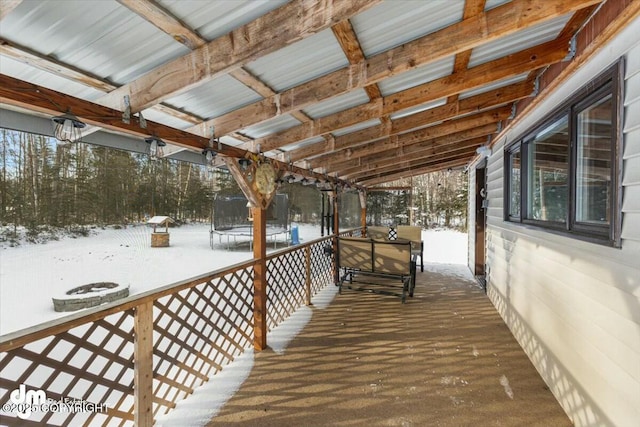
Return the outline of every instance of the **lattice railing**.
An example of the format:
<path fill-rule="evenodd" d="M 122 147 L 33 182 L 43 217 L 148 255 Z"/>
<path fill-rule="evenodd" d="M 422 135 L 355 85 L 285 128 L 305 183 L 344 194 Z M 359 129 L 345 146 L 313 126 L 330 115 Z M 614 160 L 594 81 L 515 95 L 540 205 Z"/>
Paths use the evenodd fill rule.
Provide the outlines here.
<path fill-rule="evenodd" d="M 271 330 L 294 312 L 299 307 L 305 304 L 306 286 L 306 278 L 305 269 L 300 269 L 300 266 L 306 267 L 306 258 L 307 246 L 291 249 L 273 256 L 267 257 L 267 281 L 269 285 L 267 289 L 267 325 L 269 330 Z"/>
<path fill-rule="evenodd" d="M 181 400 L 251 346 L 253 339 L 253 268 L 254 260 L 154 291 L 132 297 L 33 328 L 29 332 L 9 334 L 0 338 L 0 397 L 2 424 L 10 426 L 49 425 L 116 425 L 121 426 L 150 424 L 149 417 L 143 422 L 140 408 L 145 408 L 154 418 L 168 412 Z M 268 327 L 273 328 L 303 304 L 309 304 L 312 296 L 332 282 L 333 267 L 331 255 L 324 250 L 332 241 L 332 236 L 271 254 L 267 258 L 268 301 Z M 17 417 L 16 408 L 5 406 L 12 403 L 11 396 L 25 392 L 36 403 L 40 403 L 40 390 L 49 403 L 57 401 L 58 411 L 48 410 L 32 412 L 24 419 Z M 64 408 L 58 403 L 62 399 L 74 399 L 65 403 Z"/>
<path fill-rule="evenodd" d="M 332 273 L 333 259 L 331 253 L 327 253 L 325 249 L 330 242 L 326 240 L 324 241 L 316 242 L 309 245 L 309 249 L 311 258 L 310 270 L 311 292 L 311 296 L 315 295 L 328 283 L 333 283 Z"/>
<path fill-rule="evenodd" d="M 108 309 L 88 311 L 85 316 L 45 329 L 38 333 L 19 337 L 14 342 L 2 341 L 0 357 L 0 403 L 12 403 L 10 393 L 24 385 L 27 391 L 44 391 L 46 398 L 54 400 L 69 399 L 96 404 L 106 404 L 104 411 L 96 411 L 93 405 L 84 412 L 43 411 L 33 412 L 25 419 L 16 418 L 16 411 L 2 411 L 2 425 L 18 425 L 134 425 L 135 411 L 134 387 L 135 365 L 140 362 L 134 352 L 134 324 L 136 312 L 142 304 L 152 302 L 151 320 L 152 354 L 146 355 L 151 361 L 152 381 L 150 385 L 154 417 L 167 412 L 178 402 L 249 347 L 252 343 L 253 321 L 252 261 L 194 280 L 178 284 L 172 289 L 141 297 L 132 297 L 119 304 L 112 304 Z M 49 328 L 53 334 L 46 335 Z"/>
<path fill-rule="evenodd" d="M 1 354 L 0 367 L 2 378 L 0 384 L 0 403 L 5 404 L 11 402 L 9 393 L 24 384 L 27 390 L 45 390 L 47 398 L 57 401 L 63 398 L 72 398 L 87 402 L 100 403 L 109 402 L 109 408 L 106 412 L 79 412 L 75 413 L 22 411 L 29 416 L 25 419 L 12 418 L 10 414 L 3 414 L 2 424 L 13 425 L 106 425 L 115 418 L 128 420 L 133 418 L 134 353 L 133 348 L 133 310 L 126 310 L 38 340 Z"/>

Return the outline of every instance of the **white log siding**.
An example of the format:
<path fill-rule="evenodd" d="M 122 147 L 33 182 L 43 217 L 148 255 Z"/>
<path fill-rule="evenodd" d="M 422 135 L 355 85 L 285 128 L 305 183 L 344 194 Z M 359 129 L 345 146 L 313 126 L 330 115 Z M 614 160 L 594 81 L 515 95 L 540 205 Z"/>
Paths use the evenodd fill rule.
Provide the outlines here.
<path fill-rule="evenodd" d="M 533 111 L 496 143 L 488 164 L 488 224 L 486 241 L 488 293 L 489 297 L 570 418 L 576 426 L 638 426 L 640 421 L 640 18 L 636 18 L 625 30 L 587 62 Z M 503 221 L 504 148 L 586 83 L 621 57 L 625 57 L 625 75 L 623 163 L 622 248 L 618 249 L 574 239 L 535 228 Z M 469 266 L 473 271 L 474 259 L 474 198 L 475 170 L 473 164 L 469 170 L 470 188 Z M 517 396 L 517 383 L 511 386 Z"/>

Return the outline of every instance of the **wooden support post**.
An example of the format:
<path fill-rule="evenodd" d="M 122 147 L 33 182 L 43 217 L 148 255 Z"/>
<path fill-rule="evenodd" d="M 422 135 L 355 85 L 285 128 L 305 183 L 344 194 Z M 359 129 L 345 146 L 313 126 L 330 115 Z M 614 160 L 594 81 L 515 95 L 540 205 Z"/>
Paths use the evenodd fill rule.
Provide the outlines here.
<path fill-rule="evenodd" d="M 338 191 L 335 187 L 332 193 L 333 221 L 333 232 L 335 236 L 333 239 L 333 269 L 334 283 L 338 283 L 339 279 L 339 274 L 337 262 L 338 256 L 338 239 L 337 237 L 339 233 L 339 216 L 338 195 Z"/>
<path fill-rule="evenodd" d="M 153 367 L 152 363 L 153 359 L 153 302 L 149 301 L 136 307 L 134 315 L 134 425 L 142 427 L 153 426 Z"/>
<path fill-rule="evenodd" d="M 305 256 L 306 276 L 305 287 L 306 305 L 309 306 L 311 305 L 311 247 L 306 245 L 305 250 Z"/>
<path fill-rule="evenodd" d="M 267 273 L 266 258 L 266 210 L 258 207 L 252 207 L 253 217 L 253 255 L 256 262 L 254 270 L 254 349 L 259 351 L 264 350 L 267 346 L 267 281 L 266 277 Z"/>

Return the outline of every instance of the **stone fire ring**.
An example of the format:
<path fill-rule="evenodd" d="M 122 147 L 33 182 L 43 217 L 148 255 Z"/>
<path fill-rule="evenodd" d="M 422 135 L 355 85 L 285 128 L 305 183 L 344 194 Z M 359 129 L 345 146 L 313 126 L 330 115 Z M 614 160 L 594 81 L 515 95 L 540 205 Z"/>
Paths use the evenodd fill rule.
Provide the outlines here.
<path fill-rule="evenodd" d="M 55 312 L 62 312 L 75 311 L 81 309 L 93 307 L 125 297 L 129 296 L 129 286 L 122 286 L 116 283 L 110 282 L 97 282 L 74 288 L 66 292 L 64 296 L 52 298 Z"/>

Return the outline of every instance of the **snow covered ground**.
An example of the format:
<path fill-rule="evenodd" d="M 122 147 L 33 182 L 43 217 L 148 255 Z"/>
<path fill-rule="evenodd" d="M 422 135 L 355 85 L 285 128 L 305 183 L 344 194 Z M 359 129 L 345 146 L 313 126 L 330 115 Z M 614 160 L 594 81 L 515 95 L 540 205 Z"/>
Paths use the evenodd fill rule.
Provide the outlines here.
<path fill-rule="evenodd" d="M 22 242 L 19 246 L 11 247 L 7 244 L 0 248 L 0 336 L 70 314 L 54 312 L 52 297 L 59 297 L 72 288 L 96 282 L 112 282 L 128 287 L 131 295 L 181 281 L 237 263 L 251 259 L 252 255 L 248 247 L 248 237 L 238 238 L 239 242 L 244 240 L 243 250 L 226 250 L 227 241 L 224 237 L 221 243 L 215 235 L 215 249 L 210 249 L 209 224 L 194 224 L 170 229 L 170 248 L 150 248 L 152 229 L 144 225 L 130 226 L 125 229 L 96 229 L 96 234 L 86 237 L 66 238 L 41 244 Z M 301 243 L 320 237 L 320 228 L 309 225 L 299 225 Z M 281 234 L 280 241 L 285 238 Z"/>
<path fill-rule="evenodd" d="M 119 230 L 108 228 L 88 237 L 66 238 L 42 244 L 23 243 L 18 247 L 0 246 L 0 335 L 33 326 L 69 314 L 54 312 L 51 298 L 64 295 L 69 289 L 94 282 L 113 282 L 130 288 L 130 294 L 136 294 L 202 274 L 249 259 L 253 256 L 245 244 L 244 250 L 226 250 L 226 237 L 219 243 L 219 238 L 215 238 L 215 249 L 210 249 L 209 224 L 195 224 L 170 229 L 170 248 L 150 248 L 151 229 L 142 225 Z M 422 232 L 425 243 L 425 263 L 466 264 L 467 254 L 466 250 L 467 238 L 465 234 L 447 230 Z M 320 227 L 302 224 L 299 228 L 301 242 L 309 241 L 320 237 Z M 453 267 L 452 274 L 460 275 L 460 266 Z"/>
<path fill-rule="evenodd" d="M 209 247 L 209 225 L 189 225 L 170 229 L 171 246 L 167 248 L 150 248 L 151 230 L 144 226 L 135 226 L 124 229 L 104 229 L 88 237 L 67 238 L 42 244 L 21 243 L 18 247 L 0 246 L 0 335 L 22 329 L 66 315 L 53 310 L 52 297 L 62 295 L 71 288 L 90 283 L 106 281 L 129 286 L 131 295 L 179 281 L 250 259 L 252 254 L 246 245 L 244 250 L 226 250 L 226 238 L 214 248 Z M 254 351 L 249 349 L 184 400 L 179 402 L 172 412 L 158 418 L 157 425 L 165 427 L 178 426 L 205 426 L 239 388 L 250 373 L 253 365 Z M 436 269 L 440 273 L 473 280 L 467 266 L 467 235 L 449 230 L 429 230 L 422 233 L 425 244 L 425 271 Z M 267 340 L 273 351 L 283 354 L 291 341 L 311 319 L 313 311 L 307 307 L 302 307 L 267 335 Z M 337 288 L 329 285 L 312 299 L 315 310 L 327 308 L 337 293 Z M 299 228 L 301 243 L 320 237 L 320 228 L 302 224 Z"/>

